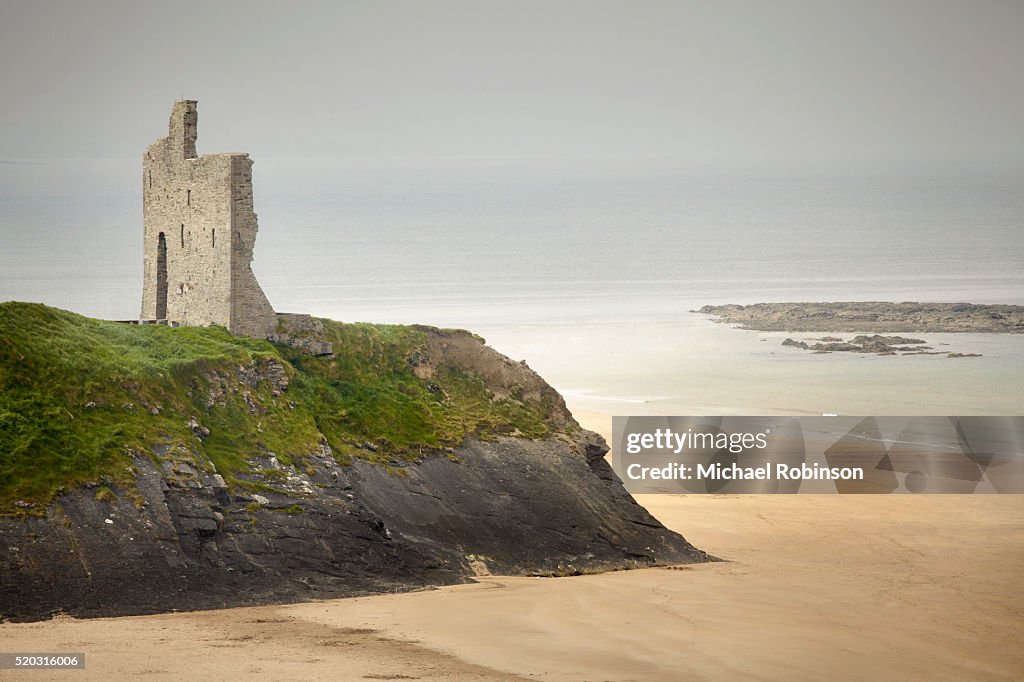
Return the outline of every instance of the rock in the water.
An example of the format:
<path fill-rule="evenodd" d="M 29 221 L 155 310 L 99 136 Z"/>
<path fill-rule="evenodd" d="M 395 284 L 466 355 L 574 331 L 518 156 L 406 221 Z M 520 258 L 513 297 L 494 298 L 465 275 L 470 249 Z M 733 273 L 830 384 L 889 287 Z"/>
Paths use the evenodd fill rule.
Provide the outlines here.
<path fill-rule="evenodd" d="M 749 305 L 705 305 L 696 312 L 715 316 L 717 322 L 739 324 L 742 328 L 763 331 L 810 332 L 877 332 L 881 333 L 910 332 L 924 333 L 933 332 L 1024 333 L 1024 306 L 953 303 L 879 302 L 795 302 L 791 303 L 760 303 Z"/>

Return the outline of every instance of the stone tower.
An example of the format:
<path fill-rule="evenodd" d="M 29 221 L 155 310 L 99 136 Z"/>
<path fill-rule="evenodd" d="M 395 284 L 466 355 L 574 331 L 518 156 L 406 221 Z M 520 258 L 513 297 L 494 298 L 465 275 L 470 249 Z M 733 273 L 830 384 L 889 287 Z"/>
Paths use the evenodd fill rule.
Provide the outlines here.
<path fill-rule="evenodd" d="M 230 153 L 196 156 L 197 104 L 195 100 L 175 101 L 170 119 L 168 135 L 149 146 L 143 158 L 144 253 L 144 281 L 141 314 L 142 320 L 161 320 L 180 325 L 223 325 L 236 335 L 265 338 L 276 333 L 276 315 L 250 269 L 257 230 L 257 218 L 253 208 L 251 161 L 247 153 Z"/>

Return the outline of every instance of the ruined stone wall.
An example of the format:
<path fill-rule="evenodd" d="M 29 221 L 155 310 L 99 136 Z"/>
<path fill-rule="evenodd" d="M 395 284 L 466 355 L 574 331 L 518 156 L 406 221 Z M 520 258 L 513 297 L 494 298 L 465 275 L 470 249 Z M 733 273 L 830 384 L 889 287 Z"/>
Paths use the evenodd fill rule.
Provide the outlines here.
<path fill-rule="evenodd" d="M 257 230 L 257 217 L 253 209 L 252 174 L 252 161 L 246 156 L 233 156 L 231 173 L 232 199 L 232 215 L 231 284 L 233 292 L 230 327 L 233 333 L 260 338 L 264 338 L 276 331 L 276 316 L 257 281 L 251 267 Z"/>
<path fill-rule="evenodd" d="M 169 135 L 148 147 L 143 159 L 144 249 L 143 319 L 163 319 L 185 325 L 224 325 L 234 333 L 262 338 L 274 332 L 276 324 L 274 312 L 250 270 L 257 229 L 256 215 L 253 210 L 251 162 L 247 154 L 196 154 L 197 120 L 196 101 L 179 101 L 174 104 L 169 126 Z"/>

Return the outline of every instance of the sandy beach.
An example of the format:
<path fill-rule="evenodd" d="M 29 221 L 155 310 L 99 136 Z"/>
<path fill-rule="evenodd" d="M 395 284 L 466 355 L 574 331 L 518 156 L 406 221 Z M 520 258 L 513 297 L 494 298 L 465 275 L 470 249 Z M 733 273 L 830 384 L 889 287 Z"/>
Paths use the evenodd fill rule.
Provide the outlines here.
<path fill-rule="evenodd" d="M 139 617 L 0 625 L 4 652 L 86 652 L 85 671 L 21 673 L 33 679 L 121 679 L 134 676 L 287 679 L 576 680 L 789 679 L 1009 680 L 1024 677 L 1024 576 L 1024 498 L 1015 495 L 940 496 L 643 496 L 640 502 L 694 544 L 725 560 L 721 563 L 675 568 L 669 567 L 562 579 L 483 577 L 478 583 L 423 592 L 291 605 Z M 598 415 L 587 415 L 586 425 L 606 430 Z"/>

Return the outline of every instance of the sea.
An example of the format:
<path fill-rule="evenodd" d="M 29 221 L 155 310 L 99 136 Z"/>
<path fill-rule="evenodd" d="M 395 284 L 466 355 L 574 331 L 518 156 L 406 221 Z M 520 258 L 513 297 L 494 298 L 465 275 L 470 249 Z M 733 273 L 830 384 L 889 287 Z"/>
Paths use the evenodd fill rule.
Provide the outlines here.
<path fill-rule="evenodd" d="M 952 301 L 1024 304 L 1024 174 L 717 172 L 647 165 L 508 159 L 373 160 L 364 163 L 256 158 L 253 187 L 260 228 L 252 267 L 275 309 L 351 321 L 424 324 L 471 329 L 502 353 L 526 362 L 564 394 L 571 409 L 600 414 L 793 415 L 818 414 L 913 415 L 1024 414 L 1024 335 L 917 334 L 938 350 L 983 354 L 973 358 L 816 354 L 780 345 L 787 334 L 739 330 L 692 311 L 706 304 L 800 301 Z M 35 301 L 100 318 L 123 320 L 138 317 L 142 271 L 141 173 L 137 159 L 0 163 L 0 300 Z"/>

